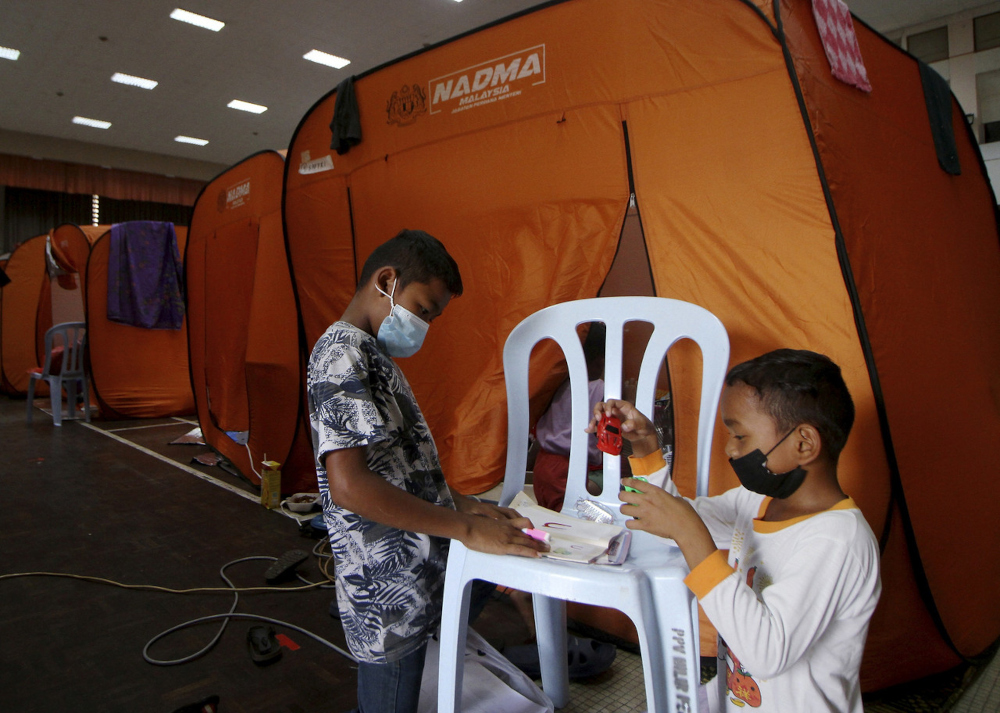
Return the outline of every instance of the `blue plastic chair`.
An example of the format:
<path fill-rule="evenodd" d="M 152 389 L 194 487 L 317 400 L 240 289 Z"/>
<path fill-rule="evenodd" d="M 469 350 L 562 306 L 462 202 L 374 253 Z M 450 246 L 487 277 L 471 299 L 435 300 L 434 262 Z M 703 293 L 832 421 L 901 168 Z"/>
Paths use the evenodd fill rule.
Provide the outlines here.
<path fill-rule="evenodd" d="M 543 688 L 558 709 L 568 703 L 568 670 L 565 601 L 571 601 L 619 609 L 636 625 L 642 656 L 648 710 L 658 712 L 682 710 L 685 699 L 696 709 L 700 669 L 697 602 L 682 580 L 689 572 L 680 550 L 671 542 L 635 530 L 628 560 L 621 566 L 584 565 L 551 560 L 492 555 L 471 550 L 452 540 L 446 575 L 441 632 L 438 711 L 451 713 L 459 707 L 471 582 L 478 578 L 532 593 Z M 625 324 L 634 321 L 649 322 L 654 328 L 643 356 L 637 387 L 637 407 L 652 416 L 658 374 L 668 349 L 680 339 L 691 339 L 700 346 L 703 362 L 697 448 L 697 494 L 708 494 L 710 452 L 718 405 L 729 360 L 729 339 L 721 322 L 707 310 L 686 302 L 656 297 L 611 297 L 563 303 L 541 310 L 522 321 L 511 333 L 505 345 L 504 360 L 508 405 L 508 451 L 501 505 L 506 505 L 524 488 L 529 433 L 528 368 L 531 350 L 541 339 L 553 338 L 564 351 L 570 378 L 573 438 L 563 514 L 575 514 L 578 497 L 594 499 L 614 514 L 617 525 L 626 521 L 620 512 L 620 457 L 604 455 L 603 492 L 595 497 L 586 491 L 587 435 L 584 430 L 590 419 L 587 366 L 576 327 L 585 322 L 603 322 L 607 329 L 605 357 L 605 399 L 622 398 L 622 355 Z"/>
<path fill-rule="evenodd" d="M 55 325 L 46 331 L 45 338 L 45 359 L 42 368 L 31 370 L 27 398 L 27 423 L 32 423 L 34 390 L 37 381 L 45 379 L 50 386 L 53 422 L 55 426 L 61 426 L 63 418 L 76 419 L 77 384 L 81 385 L 86 422 L 90 422 L 90 401 L 88 385 L 84 364 L 86 326 L 84 322 L 68 322 Z M 64 385 L 67 393 L 67 412 L 63 414 L 62 397 Z M 57 365 L 54 357 L 62 349 L 61 360 Z"/>

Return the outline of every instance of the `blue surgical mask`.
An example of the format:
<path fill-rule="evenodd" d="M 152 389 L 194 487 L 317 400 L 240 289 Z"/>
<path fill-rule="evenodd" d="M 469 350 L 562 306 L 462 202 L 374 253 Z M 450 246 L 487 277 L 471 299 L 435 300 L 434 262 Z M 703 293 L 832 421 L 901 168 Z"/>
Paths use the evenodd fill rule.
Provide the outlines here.
<path fill-rule="evenodd" d="M 779 475 L 770 471 L 766 466 L 767 458 L 795 429 L 794 428 L 782 438 L 765 454 L 757 449 L 739 458 L 728 460 L 744 488 L 753 492 L 779 499 L 783 499 L 788 497 L 797 490 L 804 480 L 807 471 L 800 467 Z"/>
<path fill-rule="evenodd" d="M 391 293 L 386 293 L 376 285 L 376 289 L 382 294 L 390 298 L 391 312 L 382 322 L 377 333 L 377 340 L 382 347 L 390 356 L 402 358 L 411 356 L 417 352 L 421 347 L 429 327 L 428 323 L 400 305 L 394 302 L 394 294 L 398 279 L 394 281 Z"/>

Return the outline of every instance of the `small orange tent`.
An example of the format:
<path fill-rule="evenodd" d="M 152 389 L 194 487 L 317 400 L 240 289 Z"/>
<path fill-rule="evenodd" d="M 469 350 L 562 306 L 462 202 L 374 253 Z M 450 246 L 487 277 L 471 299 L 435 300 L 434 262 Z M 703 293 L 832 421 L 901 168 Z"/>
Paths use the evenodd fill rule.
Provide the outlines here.
<path fill-rule="evenodd" d="M 108 263 L 111 239 L 109 231 L 105 231 L 93 244 L 86 268 L 86 312 L 89 364 L 93 390 L 99 405 L 102 418 L 152 418 L 183 415 L 195 412 L 189 372 L 186 325 L 179 330 L 142 328 L 110 321 L 107 317 Z M 188 228 L 177 226 L 175 230 L 179 254 L 183 255 Z"/>
<path fill-rule="evenodd" d="M 297 311 L 287 263 L 281 217 L 281 190 L 284 160 L 279 152 L 265 151 L 253 155 L 223 172 L 204 187 L 195 204 L 185 255 L 190 372 L 199 422 L 207 443 L 230 460 L 249 481 L 259 483 L 260 464 L 265 458 L 282 463 L 282 492 L 315 491 L 316 477 L 307 425 L 303 421 L 303 359 L 299 343 Z"/>
<path fill-rule="evenodd" d="M 60 321 L 83 320 L 84 273 L 91 242 L 108 227 L 64 224 L 43 235 L 26 240 L 12 252 L 6 270 L 12 282 L 3 288 L 2 349 L 2 386 L 4 393 L 14 396 L 26 396 L 30 370 L 44 363 L 44 334 L 53 324 L 53 310 Z M 49 278 L 49 261 L 64 274 L 61 281 Z M 39 383 L 35 394 L 47 395 L 47 385 Z"/>
<path fill-rule="evenodd" d="M 405 227 L 424 229 L 442 239 L 461 266 L 467 290 L 435 324 L 425 348 L 403 364 L 437 440 L 449 483 L 463 492 L 481 492 L 502 477 L 506 422 L 501 350 L 507 334 L 523 317 L 549 304 L 597 294 L 613 263 L 630 196 L 638 207 L 656 294 L 698 303 L 718 315 L 730 333 L 734 364 L 776 347 L 809 348 L 828 354 L 841 365 L 858 407 L 858 421 L 841 461 L 842 481 L 883 541 L 884 595 L 871 630 L 863 675 L 868 689 L 919 678 L 984 650 L 1000 633 L 995 596 L 1000 587 L 1000 523 L 992 509 L 1000 494 L 988 446 L 1000 442 L 1000 251 L 993 193 L 960 106 L 916 60 L 859 22 L 854 25 L 872 89 L 869 93 L 833 78 L 808 0 L 633 0 L 572 0 L 553 3 L 376 69 L 354 81 L 363 140 L 343 156 L 330 149 L 336 92 L 320 99 L 302 120 L 292 139 L 285 179 L 284 217 L 289 256 L 308 346 L 342 312 L 354 290 L 352 277 L 374 247 Z M 675 392 L 678 483 L 691 492 L 696 393 Z M 698 356 L 680 348 L 669 363 L 674 386 L 692 382 Z M 716 493 L 737 484 L 719 448 L 712 476 Z M 536 366 L 544 376 L 557 358 L 547 354 Z"/>

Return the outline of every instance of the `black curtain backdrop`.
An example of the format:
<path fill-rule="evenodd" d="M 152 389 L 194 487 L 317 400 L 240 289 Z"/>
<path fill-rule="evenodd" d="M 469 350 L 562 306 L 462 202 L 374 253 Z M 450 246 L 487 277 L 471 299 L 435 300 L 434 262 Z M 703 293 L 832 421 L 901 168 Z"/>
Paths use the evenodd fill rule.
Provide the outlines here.
<path fill-rule="evenodd" d="M 91 220 L 92 197 L 88 195 L 68 194 L 38 190 L 7 187 L 4 191 L 3 226 L 3 252 L 9 252 L 17 245 L 34 236 L 46 233 L 51 229 L 63 223 L 89 224 Z"/>
<path fill-rule="evenodd" d="M 118 200 L 100 197 L 100 224 L 109 224 L 140 220 L 172 222 L 177 226 L 189 226 L 193 207 L 180 205 L 128 200 Z"/>
<path fill-rule="evenodd" d="M 2 221 L 2 253 L 11 251 L 18 244 L 36 235 L 43 234 L 63 223 L 74 223 L 80 225 L 89 225 L 92 221 L 92 195 L 71 194 L 32 189 L 8 187 L 0 192 L 3 200 Z M 128 200 L 117 200 L 101 197 L 99 222 L 106 225 L 136 220 L 168 221 L 181 226 L 189 226 L 192 208 L 188 206 Z"/>

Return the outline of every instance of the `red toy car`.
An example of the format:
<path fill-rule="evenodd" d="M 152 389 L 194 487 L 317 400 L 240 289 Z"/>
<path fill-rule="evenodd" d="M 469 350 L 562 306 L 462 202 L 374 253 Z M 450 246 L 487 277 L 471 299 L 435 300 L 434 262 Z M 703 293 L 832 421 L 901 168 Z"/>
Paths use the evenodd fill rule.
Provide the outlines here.
<path fill-rule="evenodd" d="M 620 419 L 607 414 L 603 414 L 597 426 L 597 443 L 599 450 L 612 455 L 620 455 L 622 450 L 623 442 L 621 434 L 621 424 Z"/>

